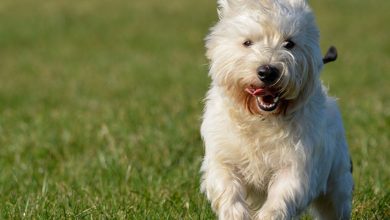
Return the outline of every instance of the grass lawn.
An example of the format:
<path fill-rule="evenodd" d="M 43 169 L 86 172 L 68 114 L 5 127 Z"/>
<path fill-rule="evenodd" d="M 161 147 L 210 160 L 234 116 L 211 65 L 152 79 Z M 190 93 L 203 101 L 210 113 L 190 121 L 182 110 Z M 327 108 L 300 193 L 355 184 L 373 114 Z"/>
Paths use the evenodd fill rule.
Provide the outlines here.
<path fill-rule="evenodd" d="M 61 218 L 84 219 L 108 218 L 123 219 L 215 219 L 208 203 L 199 191 L 199 167 L 202 159 L 203 147 L 199 132 L 200 119 L 203 106 L 202 99 L 208 87 L 207 62 L 204 55 L 203 40 L 209 28 L 216 20 L 215 1 L 203 0 L 194 1 L 78 0 L 61 1 L 29 0 L 0 0 L 0 219 L 57 219 Z M 323 1 L 311 1 L 322 33 L 321 45 L 324 52 L 331 43 L 339 48 L 339 61 L 326 66 L 323 77 L 332 94 L 339 98 L 354 164 L 355 192 L 353 206 L 353 219 L 385 219 L 390 217 L 390 30 L 390 1 L 327 0 Z"/>

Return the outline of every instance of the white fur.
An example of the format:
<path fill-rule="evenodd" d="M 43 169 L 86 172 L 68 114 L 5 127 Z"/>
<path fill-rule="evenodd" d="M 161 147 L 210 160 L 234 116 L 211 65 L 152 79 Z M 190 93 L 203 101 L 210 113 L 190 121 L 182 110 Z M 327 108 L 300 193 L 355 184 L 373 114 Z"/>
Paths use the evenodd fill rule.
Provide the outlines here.
<path fill-rule="evenodd" d="M 310 205 L 314 216 L 319 219 L 350 219 L 353 182 L 350 168 L 350 159 L 341 118 L 335 99 L 329 97 L 319 78 L 323 64 L 319 44 L 319 33 L 310 9 L 304 0 L 218 0 L 220 20 L 212 29 L 206 40 L 207 55 L 210 60 L 210 73 L 212 83 L 207 95 L 201 133 L 205 143 L 205 155 L 201 170 L 203 174 L 201 188 L 211 203 L 213 209 L 220 219 L 291 219 L 300 215 Z M 283 75 L 277 84 L 283 95 L 283 100 L 289 103 L 284 111 L 264 112 L 258 109 L 251 113 L 242 101 L 247 85 L 261 85 L 256 73 L 256 67 L 266 64 L 276 65 Z M 290 52 L 279 45 L 287 38 L 292 39 L 297 45 Z M 245 48 L 241 43 L 250 38 L 255 43 L 249 48 Z"/>

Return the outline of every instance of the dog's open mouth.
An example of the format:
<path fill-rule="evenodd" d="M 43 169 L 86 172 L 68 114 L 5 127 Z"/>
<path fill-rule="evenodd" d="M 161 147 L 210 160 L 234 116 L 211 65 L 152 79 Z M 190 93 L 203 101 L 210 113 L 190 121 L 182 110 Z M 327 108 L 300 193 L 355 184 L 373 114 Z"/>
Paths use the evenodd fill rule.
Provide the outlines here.
<path fill-rule="evenodd" d="M 259 88 L 249 87 L 251 88 L 247 88 L 244 90 L 255 98 L 258 106 L 261 110 L 269 112 L 275 110 L 278 106 L 280 99 L 279 94 L 276 92 L 268 88 L 263 87 Z"/>

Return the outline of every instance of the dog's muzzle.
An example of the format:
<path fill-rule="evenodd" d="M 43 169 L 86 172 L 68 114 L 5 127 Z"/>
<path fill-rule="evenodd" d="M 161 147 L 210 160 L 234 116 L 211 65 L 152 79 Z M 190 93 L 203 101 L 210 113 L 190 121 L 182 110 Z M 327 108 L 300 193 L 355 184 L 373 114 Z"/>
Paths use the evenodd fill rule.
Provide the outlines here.
<path fill-rule="evenodd" d="M 248 88 L 244 90 L 251 95 L 256 99 L 257 106 L 258 106 L 260 110 L 268 112 L 270 112 L 274 110 L 278 107 L 280 100 L 280 98 L 279 93 L 269 88 L 265 87 L 260 87 L 258 88 L 252 87 Z"/>
<path fill-rule="evenodd" d="M 279 77 L 280 75 L 280 74 L 279 70 L 275 67 L 271 65 L 262 65 L 257 68 L 257 73 L 259 78 L 263 83 L 267 85 L 271 85 L 275 83 Z"/>

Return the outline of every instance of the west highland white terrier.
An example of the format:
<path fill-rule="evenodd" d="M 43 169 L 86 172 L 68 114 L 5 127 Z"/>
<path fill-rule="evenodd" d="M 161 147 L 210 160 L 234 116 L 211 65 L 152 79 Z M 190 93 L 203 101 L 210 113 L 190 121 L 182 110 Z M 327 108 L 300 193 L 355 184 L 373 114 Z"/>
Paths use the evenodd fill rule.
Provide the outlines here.
<path fill-rule="evenodd" d="M 320 79 L 320 73 L 324 63 L 332 61 L 337 57 L 334 47 L 322 59 L 319 43 L 319 32 L 312 12 L 305 0 L 218 0 L 219 21 L 212 29 L 206 40 L 207 56 L 210 62 L 211 87 L 207 94 L 201 133 L 205 143 L 205 155 L 201 170 L 202 174 L 201 190 L 206 194 L 219 219 L 287 219 L 298 218 L 308 208 L 317 219 L 349 219 L 351 215 L 351 205 L 353 185 L 349 152 L 345 137 L 341 116 L 334 98 L 329 97 Z"/>

